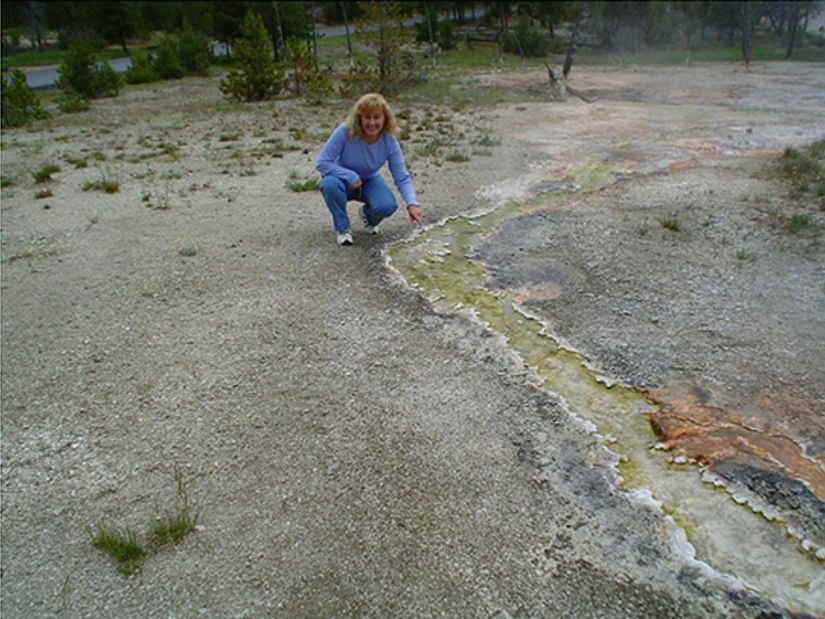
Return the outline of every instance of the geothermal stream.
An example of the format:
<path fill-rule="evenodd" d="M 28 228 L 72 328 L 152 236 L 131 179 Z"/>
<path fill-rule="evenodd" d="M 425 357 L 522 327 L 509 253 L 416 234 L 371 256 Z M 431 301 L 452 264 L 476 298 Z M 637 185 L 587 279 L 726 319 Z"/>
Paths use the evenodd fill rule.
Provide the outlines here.
<path fill-rule="evenodd" d="M 438 311 L 448 313 L 465 312 L 501 336 L 542 383 L 543 388 L 561 397 L 571 413 L 592 427 L 615 457 L 619 485 L 637 500 L 655 503 L 674 524 L 674 543 L 681 549 L 686 561 L 698 561 L 721 574 L 732 576 L 742 585 L 791 610 L 821 615 L 825 610 L 825 584 L 823 580 L 822 549 L 793 537 L 767 506 L 762 506 L 750 496 L 747 500 L 726 489 L 713 475 L 662 450 L 651 428 L 649 415 L 658 409 L 652 399 L 632 387 L 614 383 L 589 367 L 583 354 L 563 348 L 541 322 L 520 309 L 518 299 L 509 292 L 484 288 L 487 274 L 483 265 L 471 259 L 472 251 L 504 220 L 537 210 L 554 200 L 562 200 L 576 191 L 592 191 L 605 186 L 616 179 L 618 170 L 590 166 L 577 172 L 573 190 L 561 183 L 561 192 L 542 196 L 539 201 L 503 204 L 491 212 L 474 217 L 458 217 L 429 228 L 416 237 L 388 248 L 389 262 L 409 284 L 423 293 Z"/>

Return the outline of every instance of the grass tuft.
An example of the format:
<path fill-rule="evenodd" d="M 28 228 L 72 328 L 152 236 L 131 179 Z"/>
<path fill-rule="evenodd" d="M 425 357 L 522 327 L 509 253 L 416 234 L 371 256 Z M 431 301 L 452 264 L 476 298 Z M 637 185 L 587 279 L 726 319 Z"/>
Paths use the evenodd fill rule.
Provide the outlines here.
<path fill-rule="evenodd" d="M 291 181 L 288 181 L 285 186 L 289 189 L 295 192 L 303 192 L 314 191 L 319 188 L 318 179 L 306 179 L 308 180 L 300 181 L 295 180 Z"/>
<path fill-rule="evenodd" d="M 807 213 L 798 213 L 793 215 L 786 221 L 785 226 L 786 230 L 793 234 L 804 231 L 812 234 L 815 236 L 819 236 L 822 232 L 821 227 L 813 216 Z"/>
<path fill-rule="evenodd" d="M 85 168 L 89 165 L 85 158 L 75 158 L 67 157 L 65 160 L 76 168 L 80 169 L 81 168 Z"/>
<path fill-rule="evenodd" d="M 174 469 L 178 493 L 176 508 L 160 517 L 151 525 L 146 536 L 146 543 L 142 542 L 140 537 L 132 530 L 111 528 L 101 523 L 96 530 L 88 531 L 94 546 L 106 551 L 116 562 L 118 571 L 127 576 L 141 572 L 146 557 L 168 544 L 178 545 L 187 535 L 195 530 L 200 514 L 200 508 L 193 508 L 190 504 L 181 468 L 176 464 Z"/>
<path fill-rule="evenodd" d="M 458 151 L 453 151 L 445 156 L 445 160 L 452 162 L 465 162 L 470 161 L 470 156 L 465 153 Z"/>
<path fill-rule="evenodd" d="M 675 232 L 680 230 L 680 225 L 678 220 L 675 216 L 671 217 L 663 218 L 659 220 L 660 225 L 664 228 Z"/>
<path fill-rule="evenodd" d="M 120 186 L 118 182 L 104 179 L 93 181 L 86 181 L 82 186 L 83 191 L 102 191 L 109 194 L 116 193 L 120 190 Z"/>
<path fill-rule="evenodd" d="M 146 551 L 135 532 L 130 529 L 117 529 L 109 528 L 102 523 L 97 526 L 97 531 L 89 531 L 94 546 L 104 550 L 116 561 L 118 571 L 125 575 L 129 576 L 142 571 Z"/>
<path fill-rule="evenodd" d="M 51 180 L 51 174 L 57 173 L 61 171 L 61 167 L 56 164 L 46 164 L 39 170 L 33 173 L 32 174 L 34 178 L 36 183 L 42 183 L 47 182 Z"/>

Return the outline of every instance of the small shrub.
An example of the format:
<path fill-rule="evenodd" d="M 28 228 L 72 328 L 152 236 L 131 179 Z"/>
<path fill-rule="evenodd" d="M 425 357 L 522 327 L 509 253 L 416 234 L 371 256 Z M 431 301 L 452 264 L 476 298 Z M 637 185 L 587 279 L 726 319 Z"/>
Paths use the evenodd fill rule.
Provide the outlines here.
<path fill-rule="evenodd" d="M 814 142 L 809 145 L 808 149 L 811 157 L 818 159 L 825 159 L 825 139 L 821 139 Z"/>
<path fill-rule="evenodd" d="M 436 36 L 436 42 L 442 50 L 446 50 L 455 49 L 457 41 L 454 33 L 453 24 L 451 19 L 446 18 L 438 21 Z"/>
<path fill-rule="evenodd" d="M 2 102 L 0 108 L 2 112 L 0 123 L 2 127 L 12 127 L 29 125 L 35 120 L 48 118 L 49 114 L 41 105 L 40 100 L 32 88 L 28 86 L 25 75 L 21 69 L 13 69 L 10 83 L 4 83 L 0 91 Z"/>
<path fill-rule="evenodd" d="M 359 96 L 364 92 L 368 92 L 377 90 L 379 85 L 378 70 L 358 59 L 355 64 L 351 66 L 346 76 L 343 77 L 339 88 L 339 92 L 342 98 L 349 99 Z"/>
<path fill-rule="evenodd" d="M 42 199 L 53 196 L 51 189 L 46 188 L 48 189 L 43 189 L 38 191 L 34 194 L 35 199 Z"/>
<path fill-rule="evenodd" d="M 82 41 L 70 46 L 58 71 L 59 75 L 58 86 L 64 93 L 73 92 L 88 99 L 113 96 L 118 94 L 123 85 L 123 80 L 106 61 L 96 65 L 93 49 L 88 43 Z"/>
<path fill-rule="evenodd" d="M 91 106 L 89 98 L 86 97 L 74 91 L 64 91 L 58 96 L 57 101 L 58 108 L 61 112 L 69 114 L 81 112 L 89 110 Z"/>
<path fill-rule="evenodd" d="M 51 180 L 51 174 L 57 173 L 61 171 L 61 167 L 56 164 L 46 164 L 40 169 L 32 174 L 36 183 L 42 183 L 47 182 Z"/>
<path fill-rule="evenodd" d="M 328 101 L 330 97 L 334 94 L 334 86 L 331 78 L 319 71 L 310 71 L 305 77 L 305 91 L 304 95 L 306 102 L 312 105 L 320 105 Z"/>
<path fill-rule="evenodd" d="M 241 136 L 239 133 L 233 133 L 229 134 L 222 134 L 218 137 L 220 142 L 231 142 L 240 140 Z"/>
<path fill-rule="evenodd" d="M 208 38 L 204 35 L 196 32 L 187 26 L 180 34 L 178 38 L 178 46 L 180 62 L 186 74 L 190 75 L 207 76 L 209 72 L 210 59 Z"/>
<path fill-rule="evenodd" d="M 786 148 L 781 159 L 781 167 L 783 175 L 788 179 L 796 181 L 802 179 L 815 176 L 822 173 L 816 162 L 801 151 L 793 148 Z"/>
<path fill-rule="evenodd" d="M 516 53 L 526 57 L 542 57 L 547 55 L 551 50 L 550 36 L 541 29 L 536 26 L 528 16 L 522 16 L 518 21 L 513 31 L 507 34 L 504 46 L 505 51 Z"/>
<path fill-rule="evenodd" d="M 160 77 L 154 67 L 153 59 L 149 53 L 144 50 L 136 50 L 132 56 L 131 65 L 125 74 L 126 83 L 133 84 L 148 83 L 160 80 Z"/>
<path fill-rule="evenodd" d="M 179 46 L 177 38 L 172 36 L 165 36 L 158 47 L 153 64 L 153 69 L 161 78 L 166 80 L 182 78 L 186 74 L 180 58 Z"/>
<path fill-rule="evenodd" d="M 1 178 L 0 176 L 0 188 L 4 188 L 11 187 L 15 185 L 15 182 L 13 178 L 9 177 L 2 176 Z"/>

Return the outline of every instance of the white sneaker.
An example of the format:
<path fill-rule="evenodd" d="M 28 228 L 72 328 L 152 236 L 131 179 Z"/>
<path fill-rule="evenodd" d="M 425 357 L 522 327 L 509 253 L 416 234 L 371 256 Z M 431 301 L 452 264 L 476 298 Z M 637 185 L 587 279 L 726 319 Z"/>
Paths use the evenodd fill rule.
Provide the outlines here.
<path fill-rule="evenodd" d="M 360 213 L 362 222 L 364 226 L 364 230 L 369 234 L 373 234 L 374 235 L 380 233 L 377 224 L 376 226 L 370 225 L 365 211 L 365 207 L 363 204 L 360 208 Z"/>
<path fill-rule="evenodd" d="M 353 238 L 349 230 L 342 232 L 337 232 L 337 238 L 336 240 L 338 245 L 351 245 L 354 243 Z"/>

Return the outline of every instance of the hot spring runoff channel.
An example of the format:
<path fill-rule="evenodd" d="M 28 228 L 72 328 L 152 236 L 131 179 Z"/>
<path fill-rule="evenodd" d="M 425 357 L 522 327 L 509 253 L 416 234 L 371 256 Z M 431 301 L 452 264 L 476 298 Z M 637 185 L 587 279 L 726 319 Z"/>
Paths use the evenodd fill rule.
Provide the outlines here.
<path fill-rule="evenodd" d="M 591 422 L 618 460 L 617 466 L 622 488 L 640 499 L 653 499 L 673 522 L 686 553 L 721 573 L 732 575 L 749 588 L 787 608 L 819 615 L 825 612 L 825 589 L 823 563 L 788 535 L 784 527 L 734 500 L 728 492 L 704 479 L 695 465 L 671 463 L 667 454 L 652 447 L 657 443 L 647 416 L 656 406 L 635 388 L 608 383 L 589 368 L 583 355 L 560 346 L 542 323 L 520 311 L 516 297 L 508 292 L 486 289 L 487 274 L 483 265 L 469 258 L 482 241 L 505 220 L 542 208 L 552 201 L 568 198 L 574 191 L 566 190 L 542 197 L 540 202 L 506 203 L 488 213 L 473 217 L 458 217 L 423 232 L 415 238 L 387 248 L 390 263 L 411 286 L 421 291 L 438 311 L 446 313 L 467 312 L 499 334 L 543 382 L 543 388 L 562 397 L 570 412 Z M 578 191 L 594 191 L 616 180 L 616 171 L 606 165 L 584 165 L 576 175 Z"/>

